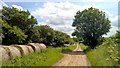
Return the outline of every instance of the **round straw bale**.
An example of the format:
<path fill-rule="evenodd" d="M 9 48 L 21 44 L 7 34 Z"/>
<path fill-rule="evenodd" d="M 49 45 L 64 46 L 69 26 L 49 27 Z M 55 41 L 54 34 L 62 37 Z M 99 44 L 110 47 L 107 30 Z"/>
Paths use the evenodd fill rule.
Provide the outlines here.
<path fill-rule="evenodd" d="M 33 53 L 34 51 L 32 47 L 31 46 L 27 46 L 29 53 Z"/>
<path fill-rule="evenodd" d="M 31 46 L 35 52 L 39 52 L 40 51 L 39 47 L 34 44 L 36 43 L 28 43 L 28 46 Z"/>
<path fill-rule="evenodd" d="M 37 44 L 40 48 L 41 52 L 46 50 L 46 46 L 45 45 L 41 43 L 37 43 Z"/>
<path fill-rule="evenodd" d="M 28 49 L 26 45 L 15 45 L 14 47 L 18 48 L 22 55 L 24 55 L 29 54 L 29 53 Z"/>
<path fill-rule="evenodd" d="M 35 43 L 35 47 L 36 45 L 39 50 L 40 53 L 41 51 L 41 45 L 40 47 L 39 43 Z"/>
<path fill-rule="evenodd" d="M 1 60 L 0 61 L 5 61 L 10 60 L 9 50 L 7 48 L 1 47 L 0 48 L 0 56 L 1 54 L 0 58 Z"/>
<path fill-rule="evenodd" d="M 20 57 L 21 55 L 21 53 L 19 49 L 15 47 L 9 46 L 3 46 L 9 49 L 10 53 L 10 58 L 13 59 L 17 57 Z"/>
<path fill-rule="evenodd" d="M 42 43 L 38 44 L 41 46 L 42 50 L 46 50 L 46 45 Z"/>

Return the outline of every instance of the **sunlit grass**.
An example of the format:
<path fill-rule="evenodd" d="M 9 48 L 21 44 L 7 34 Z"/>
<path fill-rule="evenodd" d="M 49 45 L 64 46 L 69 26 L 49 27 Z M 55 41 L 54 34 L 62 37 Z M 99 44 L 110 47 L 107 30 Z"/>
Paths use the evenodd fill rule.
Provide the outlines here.
<path fill-rule="evenodd" d="M 73 51 L 76 47 L 76 45 L 72 45 L 68 47 L 62 47 L 62 52 L 69 52 Z"/>
<path fill-rule="evenodd" d="M 85 52 L 88 58 L 92 65 L 93 66 L 95 66 L 93 68 L 96 66 L 115 66 L 120 65 L 120 64 L 118 64 L 119 57 L 118 56 L 118 50 L 117 46 L 118 48 L 117 43 L 115 43 L 112 39 L 108 39 L 106 40 L 102 43 L 102 44 L 98 46 L 94 49 L 89 49 L 87 52 L 88 47 L 82 44 L 80 45 L 81 47 Z"/>
<path fill-rule="evenodd" d="M 51 66 L 52 65 L 62 58 L 64 56 L 59 52 L 61 52 L 61 48 L 54 48 L 51 47 L 47 48 L 47 51 L 40 53 L 32 53 L 32 54 L 17 58 L 13 60 L 3 63 L 3 66 Z"/>

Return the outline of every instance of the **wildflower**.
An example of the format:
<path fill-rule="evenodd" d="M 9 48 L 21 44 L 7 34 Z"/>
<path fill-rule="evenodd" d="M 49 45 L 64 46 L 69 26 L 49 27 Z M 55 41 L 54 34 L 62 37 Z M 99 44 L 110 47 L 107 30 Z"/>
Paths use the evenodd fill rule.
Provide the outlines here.
<path fill-rule="evenodd" d="M 118 59 L 114 59 L 114 61 L 118 61 Z"/>
<path fill-rule="evenodd" d="M 105 59 L 108 61 L 109 59 L 110 58 Z"/>

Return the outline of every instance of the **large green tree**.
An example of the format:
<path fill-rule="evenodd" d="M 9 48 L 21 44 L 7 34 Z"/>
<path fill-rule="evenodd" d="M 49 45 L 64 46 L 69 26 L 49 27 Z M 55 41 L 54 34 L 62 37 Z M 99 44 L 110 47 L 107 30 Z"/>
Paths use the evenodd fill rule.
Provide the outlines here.
<path fill-rule="evenodd" d="M 7 38 L 12 39 L 10 38 L 22 39 L 22 37 L 17 38 L 19 37 L 15 37 L 14 33 L 16 33 L 17 36 L 19 36 L 19 35 L 21 32 L 23 36 L 23 34 L 26 35 L 24 42 L 19 42 L 22 43 L 27 43 L 31 41 L 32 43 L 31 38 L 33 37 L 30 37 L 34 34 L 32 30 L 32 29 L 35 24 L 37 24 L 37 20 L 34 18 L 35 17 L 31 15 L 29 11 L 24 11 L 23 9 L 23 11 L 16 9 L 18 8 L 10 7 L 12 8 L 8 7 L 3 6 L 2 13 L 2 22 L 3 20 L 2 26 L 4 24 L 8 24 L 1 27 L 3 28 L 2 31 L 4 35 L 3 40 L 2 40 L 5 45 L 5 43 L 9 44 L 13 43 L 13 41 L 12 40 L 8 40 Z M 10 31 L 7 27 L 6 29 L 7 25 L 11 27 L 9 28 L 13 31 L 12 32 L 8 32 Z M 14 40 L 14 44 L 16 41 L 16 45 L 18 41 L 16 40 L 17 41 Z M 10 43 L 7 43 L 8 42 Z"/>
<path fill-rule="evenodd" d="M 19 28 L 16 26 L 11 27 L 6 21 L 1 21 L 2 25 L 2 36 L 1 34 L 2 38 L 2 43 L 5 44 L 20 44 L 24 43 L 26 38 L 27 38 L 27 34 L 26 36 L 23 31 Z"/>
<path fill-rule="evenodd" d="M 75 27 L 76 27 L 76 28 L 73 33 L 72 35 L 77 37 L 80 38 L 82 37 L 84 39 L 84 43 L 90 46 L 92 47 L 90 48 L 93 48 L 97 45 L 99 41 L 102 37 L 102 35 L 107 34 L 105 33 L 109 32 L 109 30 L 111 27 L 109 19 L 106 17 L 105 12 L 98 10 L 100 9 L 92 8 L 93 7 L 86 9 L 80 12 L 79 10 L 74 17 L 75 17 L 73 21 L 73 22 L 72 26 Z"/>

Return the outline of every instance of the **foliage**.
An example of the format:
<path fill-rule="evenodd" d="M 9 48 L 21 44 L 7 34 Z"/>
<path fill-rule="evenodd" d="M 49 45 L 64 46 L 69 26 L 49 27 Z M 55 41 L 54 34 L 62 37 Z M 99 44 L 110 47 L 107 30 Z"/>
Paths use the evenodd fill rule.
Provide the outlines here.
<path fill-rule="evenodd" d="M 117 44 L 115 38 L 116 38 L 114 35 L 113 37 L 107 38 L 105 38 L 103 43 L 98 46 L 94 49 L 92 49 L 88 51 L 86 51 L 86 54 L 90 61 L 93 67 L 94 66 L 120 66 L 120 58 L 119 51 L 119 47 L 118 42 Z M 84 52 L 86 49 L 88 48 L 84 48 Z M 114 39 L 112 38 L 114 37 Z M 84 46 L 83 44 L 82 46 Z M 97 59 L 97 63 L 96 61 Z"/>
<path fill-rule="evenodd" d="M 76 47 L 76 45 L 72 45 L 67 47 L 62 47 L 62 51 L 61 49 L 62 53 L 68 52 L 72 52 Z"/>
<path fill-rule="evenodd" d="M 80 42 L 79 43 L 83 42 L 83 39 L 81 38 L 77 38 L 73 37 L 72 39 L 76 42 Z"/>
<path fill-rule="evenodd" d="M 37 24 L 37 20 L 31 15 L 30 15 L 29 11 L 23 11 L 16 9 L 18 8 L 10 7 L 12 8 L 6 7 L 4 6 L 2 10 L 2 15 L 3 13 L 2 20 L 6 22 L 3 27 L 7 28 L 2 30 L 4 31 L 2 32 L 6 32 L 7 33 L 3 39 L 4 39 L 3 42 L 3 44 L 10 44 L 19 43 L 17 44 L 22 43 L 28 43 L 30 41 L 32 33 L 31 31 L 33 26 L 36 24 Z M 21 38 L 20 35 L 25 35 L 23 34 L 28 35 L 25 37 L 28 37 L 23 39 L 22 36 Z M 17 38 L 18 39 L 26 40 L 24 42 L 19 40 L 17 42 Z M 18 37 L 16 37 L 13 35 L 15 33 L 15 34 L 20 37 Z M 10 31 L 12 33 L 13 33 L 12 35 L 8 33 Z M 11 40 L 11 39 L 15 39 L 16 40 Z M 9 37 L 12 36 L 14 37 Z M 10 43 L 5 43 L 8 42 Z M 10 29 L 12 30 L 9 30 Z"/>
<path fill-rule="evenodd" d="M 75 18 L 72 25 L 73 27 L 77 27 L 76 28 L 73 34 L 72 35 L 77 37 L 80 38 L 82 37 L 84 39 L 84 43 L 90 46 L 92 47 L 90 48 L 94 48 L 98 43 L 100 39 L 101 41 L 102 35 L 103 35 L 107 33 L 108 31 L 109 33 L 110 25 L 111 27 L 110 22 L 108 19 L 108 18 L 105 17 L 105 13 L 101 11 L 98 10 L 100 9 L 92 8 L 93 7 L 86 9 L 81 12 L 79 11 L 76 13 Z"/>
<path fill-rule="evenodd" d="M 4 43 L 7 44 L 18 44 L 16 43 L 21 44 L 25 41 L 26 37 L 27 37 L 21 29 L 15 26 L 12 27 L 4 21 L 2 21 L 2 34 L 5 35 L 1 38 L 4 38 L 2 40 L 4 45 Z"/>
<path fill-rule="evenodd" d="M 16 26 L 25 31 L 26 31 L 26 29 L 30 28 L 36 24 L 37 24 L 37 22 L 35 18 L 31 15 L 30 15 L 29 11 L 21 11 L 16 8 L 12 7 L 12 8 L 7 7 L 3 7 L 2 12 L 3 16 L 3 20 L 4 20 L 11 26 Z"/>
<path fill-rule="evenodd" d="M 62 32 L 57 31 L 53 29 L 46 25 L 42 25 L 44 26 L 35 26 L 34 28 L 34 32 L 37 33 L 33 36 L 32 41 L 35 42 L 41 42 L 47 45 L 48 46 L 52 46 L 56 47 L 59 46 L 63 46 L 63 44 L 72 44 L 74 42 L 70 37 L 70 36 Z M 34 38 L 35 38 L 35 39 L 34 40 Z"/>

